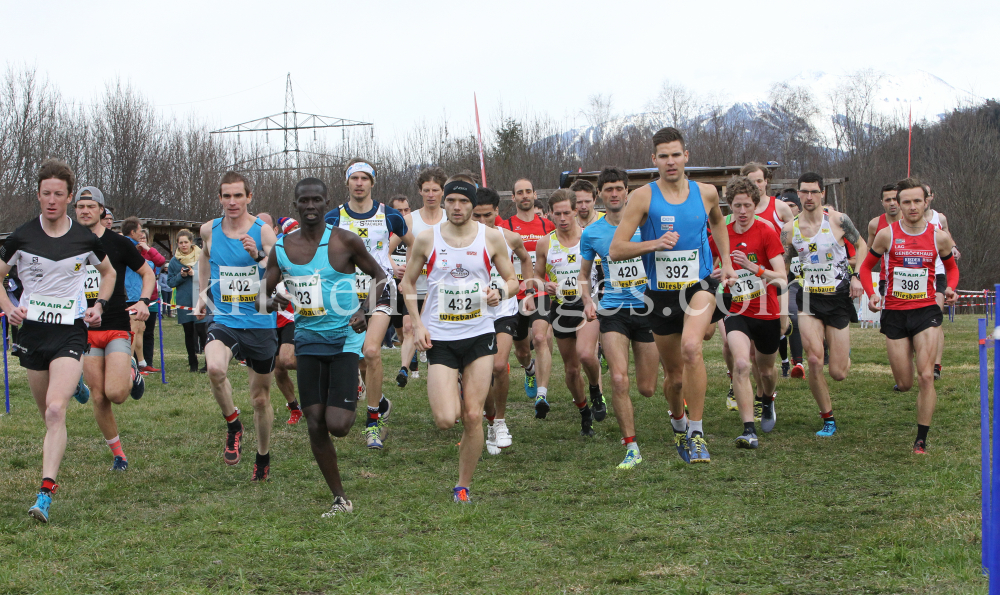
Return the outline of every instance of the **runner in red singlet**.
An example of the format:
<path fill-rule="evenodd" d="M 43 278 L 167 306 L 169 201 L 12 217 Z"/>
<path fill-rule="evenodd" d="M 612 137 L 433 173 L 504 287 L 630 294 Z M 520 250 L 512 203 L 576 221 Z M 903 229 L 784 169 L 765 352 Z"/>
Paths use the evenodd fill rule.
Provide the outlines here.
<path fill-rule="evenodd" d="M 867 242 L 870 247 L 873 244 L 876 234 L 893 223 L 900 220 L 900 214 L 899 205 L 896 197 L 897 193 L 895 184 L 885 184 L 881 190 L 881 204 L 885 212 L 879 216 L 871 219 L 868 225 L 868 238 Z M 880 272 L 878 288 L 879 294 L 885 296 L 885 265 L 880 263 L 879 266 Z M 862 279 L 862 283 L 871 283 L 871 279 Z"/>

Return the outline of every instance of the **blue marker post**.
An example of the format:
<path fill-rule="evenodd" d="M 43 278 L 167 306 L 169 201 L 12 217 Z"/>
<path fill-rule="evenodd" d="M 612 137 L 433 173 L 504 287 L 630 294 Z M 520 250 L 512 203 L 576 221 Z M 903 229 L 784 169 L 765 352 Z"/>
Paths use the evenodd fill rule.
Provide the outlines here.
<path fill-rule="evenodd" d="M 162 313 L 164 304 L 161 300 L 157 313 L 158 319 L 158 323 L 160 351 L 160 356 L 161 384 L 167 384 L 165 372 L 165 362 L 163 344 L 163 322 Z"/>
<path fill-rule="evenodd" d="M 984 574 L 989 575 L 990 565 L 992 561 L 992 545 L 990 532 L 992 527 L 990 487 L 991 483 L 990 436 L 990 410 L 988 376 L 988 350 L 987 319 L 979 319 L 979 369 L 981 408 L 981 478 L 982 522 L 982 554 L 981 561 Z"/>
<path fill-rule="evenodd" d="M 1000 550 L 997 546 L 1000 541 L 1000 523 L 995 522 L 1000 511 L 1000 350 L 994 333 L 994 371 L 993 394 L 993 458 L 991 466 L 991 494 L 990 561 L 989 592 L 993 595 L 1000 595 Z M 1000 319 L 1000 300 L 995 299 L 998 294 L 994 293 L 994 326 Z M 995 290 L 1000 292 L 1000 284 L 995 284 Z"/>
<path fill-rule="evenodd" d="M 8 347 L 8 324 L 7 317 L 0 315 L 0 325 L 2 325 L 3 349 L 4 376 L 5 392 L 5 403 L 6 413 L 10 414 L 10 396 L 8 370 L 8 359 L 7 355 Z"/>

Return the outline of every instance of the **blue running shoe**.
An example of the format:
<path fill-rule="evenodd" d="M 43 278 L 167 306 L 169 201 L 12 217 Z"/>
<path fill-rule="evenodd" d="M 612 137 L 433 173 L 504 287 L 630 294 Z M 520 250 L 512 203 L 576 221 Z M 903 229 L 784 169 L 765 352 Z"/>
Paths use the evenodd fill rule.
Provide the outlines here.
<path fill-rule="evenodd" d="M 687 438 L 686 431 L 679 431 L 674 430 L 674 440 L 677 451 L 681 459 L 686 463 L 691 463 L 691 458 Z"/>
<path fill-rule="evenodd" d="M 817 436 L 822 437 L 829 437 L 834 435 L 837 429 L 835 420 L 826 420 L 824 424 L 822 429 L 816 433 Z"/>
<path fill-rule="evenodd" d="M 141 399 L 144 393 L 145 386 L 144 383 L 144 377 L 140 371 L 134 356 L 131 360 L 131 365 L 133 378 L 132 387 L 130 393 L 131 398 L 136 400 Z"/>
<path fill-rule="evenodd" d="M 397 387 L 404 388 L 407 384 L 409 377 L 408 371 L 404 368 L 401 368 L 396 377 Z"/>
<path fill-rule="evenodd" d="M 640 452 L 636 449 L 628 449 L 624 459 L 617 467 L 619 469 L 626 469 L 626 470 L 635 468 L 638 464 L 642 462 L 642 458 Z"/>
<path fill-rule="evenodd" d="M 78 402 L 82 404 L 86 404 L 89 400 L 90 396 L 90 391 L 88 386 L 84 383 L 82 373 L 76 389 L 76 391 L 73 396 Z"/>
<path fill-rule="evenodd" d="M 535 417 L 538 419 L 545 419 L 546 415 L 550 410 L 550 406 L 546 399 L 542 397 L 536 397 L 534 406 L 535 412 Z"/>
<path fill-rule="evenodd" d="M 454 487 L 453 490 L 453 497 L 455 502 L 465 504 L 471 503 L 471 499 L 470 497 L 468 488 L 464 487 Z"/>
<path fill-rule="evenodd" d="M 42 492 L 38 493 L 35 505 L 28 509 L 28 515 L 46 524 L 49 518 L 49 510 L 52 498 L 50 493 Z"/>
<path fill-rule="evenodd" d="M 115 455 L 113 465 L 110 470 L 113 471 L 126 471 L 128 468 L 128 462 L 124 457 L 116 456 Z"/>
<path fill-rule="evenodd" d="M 532 398 L 537 398 L 537 383 L 535 375 L 527 375 L 526 373 L 524 383 L 524 389 L 527 397 Z"/>
<path fill-rule="evenodd" d="M 690 463 L 710 463 L 710 457 L 706 441 L 701 433 L 695 432 L 687 440 L 690 453 Z"/>

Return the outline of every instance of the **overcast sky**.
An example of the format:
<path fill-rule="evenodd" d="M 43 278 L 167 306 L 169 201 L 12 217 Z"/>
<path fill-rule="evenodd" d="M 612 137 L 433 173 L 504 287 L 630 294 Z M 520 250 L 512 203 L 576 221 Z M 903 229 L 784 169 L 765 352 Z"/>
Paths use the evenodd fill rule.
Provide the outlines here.
<path fill-rule="evenodd" d="M 90 103 L 116 76 L 129 82 L 163 111 L 186 119 L 190 114 L 216 128 L 283 111 L 285 74 L 292 72 L 297 110 L 374 122 L 379 138 L 399 137 L 420 121 L 470 127 L 473 121 L 473 92 L 477 93 L 484 127 L 503 109 L 511 113 L 541 112 L 561 121 L 584 123 L 580 114 L 593 94 L 612 94 L 615 113 L 639 112 L 667 78 L 700 93 L 764 96 L 770 85 L 810 70 L 842 74 L 865 68 L 900 74 L 923 69 L 959 88 L 987 97 L 1000 97 L 1000 53 L 995 49 L 1000 1 L 898 2 L 876 0 L 827 2 L 642 2 L 577 0 L 573 2 L 505 0 L 501 2 L 279 2 L 199 0 L 158 3 L 52 1 L 42 10 L 37 2 L 0 0 L 0 54 L 7 65 L 36 67 L 70 99 Z"/>

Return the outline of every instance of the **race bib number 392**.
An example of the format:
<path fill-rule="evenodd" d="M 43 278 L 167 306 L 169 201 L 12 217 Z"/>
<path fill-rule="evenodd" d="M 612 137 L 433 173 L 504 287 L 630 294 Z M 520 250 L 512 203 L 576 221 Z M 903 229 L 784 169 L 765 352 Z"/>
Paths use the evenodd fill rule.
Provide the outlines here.
<path fill-rule="evenodd" d="M 655 261 L 657 289 L 662 290 L 681 290 L 699 281 L 699 271 L 700 267 L 699 250 L 659 251 L 655 252 Z"/>

